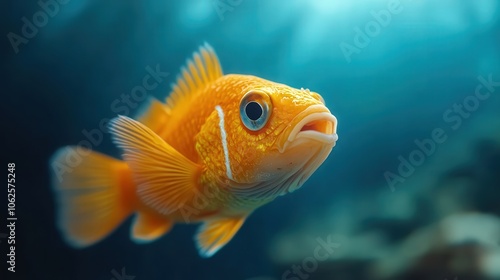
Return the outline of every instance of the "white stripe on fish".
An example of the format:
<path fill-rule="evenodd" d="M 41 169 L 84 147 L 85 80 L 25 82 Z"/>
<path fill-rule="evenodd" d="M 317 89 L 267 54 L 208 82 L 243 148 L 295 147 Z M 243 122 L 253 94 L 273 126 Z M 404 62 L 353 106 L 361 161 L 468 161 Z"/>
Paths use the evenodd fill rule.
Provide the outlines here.
<path fill-rule="evenodd" d="M 222 108 L 218 105 L 215 108 L 217 111 L 220 121 L 219 119 L 219 125 L 221 134 L 221 138 L 224 154 L 226 169 L 226 173 L 228 178 L 232 180 L 233 180 L 231 168 L 230 164 L 229 153 L 227 145 L 227 136 L 224 123 L 224 113 Z"/>

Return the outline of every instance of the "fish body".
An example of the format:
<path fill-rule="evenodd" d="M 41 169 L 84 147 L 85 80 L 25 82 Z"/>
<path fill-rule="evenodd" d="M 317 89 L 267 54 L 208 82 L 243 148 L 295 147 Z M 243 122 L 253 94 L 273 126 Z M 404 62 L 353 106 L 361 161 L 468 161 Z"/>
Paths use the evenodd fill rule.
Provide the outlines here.
<path fill-rule="evenodd" d="M 84 159 L 63 176 L 54 176 L 53 184 L 58 205 L 58 224 L 67 242 L 76 247 L 85 247 L 95 243 L 107 236 L 129 216 L 135 216 L 131 231 L 131 238 L 140 243 L 153 241 L 167 233 L 175 223 L 203 223 L 195 237 L 200 256 L 210 257 L 231 240 L 249 215 L 256 209 L 280 196 L 300 188 L 327 157 L 337 141 L 337 120 L 329 111 L 320 95 L 306 89 L 297 89 L 250 75 L 223 74 L 217 55 L 207 43 L 196 52 L 183 68 L 165 103 L 152 99 L 135 120 L 121 115 L 109 122 L 114 143 L 123 151 L 123 161 L 79 147 L 66 147 L 59 150 L 52 159 L 52 165 L 55 169 L 67 166 L 69 158 L 80 153 Z"/>

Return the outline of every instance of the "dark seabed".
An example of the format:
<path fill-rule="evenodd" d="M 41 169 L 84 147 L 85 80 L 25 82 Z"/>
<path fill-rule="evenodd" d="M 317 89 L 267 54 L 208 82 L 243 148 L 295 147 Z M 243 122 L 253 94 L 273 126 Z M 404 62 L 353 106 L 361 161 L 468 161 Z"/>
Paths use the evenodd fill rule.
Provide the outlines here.
<path fill-rule="evenodd" d="M 1 76 L 4 175 L 10 162 L 15 163 L 16 184 L 15 273 L 8 271 L 7 191 L 5 182 L 0 212 L 0 279 L 143 280 L 223 279 L 234 280 L 307 280 L 500 279 L 500 2 L 495 0 L 455 1 L 395 0 L 277 1 L 251 0 L 127 1 L 69 0 L 7 1 L 0 4 L 2 44 Z M 133 116 L 144 100 L 127 104 L 121 99 L 139 85 L 151 67 L 168 73 L 146 94 L 162 99 L 167 95 L 178 71 L 188 57 L 204 42 L 210 43 L 217 52 L 225 73 L 251 74 L 299 88 L 308 88 L 321 94 L 338 121 L 339 141 L 327 160 L 298 192 L 279 198 L 253 213 L 232 241 L 212 258 L 200 259 L 193 242 L 196 225 L 178 225 L 166 236 L 149 245 L 137 245 L 129 239 L 130 219 L 104 241 L 83 250 L 72 249 L 65 244 L 55 224 L 55 204 L 50 185 L 49 157 L 60 147 L 93 139 L 92 149 L 115 156 L 120 154 L 100 125 L 118 114 Z"/>

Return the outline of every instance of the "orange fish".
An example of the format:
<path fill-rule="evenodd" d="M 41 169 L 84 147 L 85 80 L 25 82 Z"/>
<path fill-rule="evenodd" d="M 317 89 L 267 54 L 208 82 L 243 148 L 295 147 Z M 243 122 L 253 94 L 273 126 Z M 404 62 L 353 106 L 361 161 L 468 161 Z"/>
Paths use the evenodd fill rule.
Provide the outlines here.
<path fill-rule="evenodd" d="M 109 123 L 114 143 L 123 151 L 123 161 L 80 147 L 65 147 L 56 152 L 51 162 L 57 166 L 68 165 L 69 158 L 77 152 L 83 159 L 62 177 L 54 178 L 53 182 L 58 208 L 58 224 L 67 242 L 75 247 L 87 247 L 105 238 L 126 219 L 134 213 L 130 238 L 139 243 L 150 242 L 169 232 L 175 223 L 202 223 L 195 239 L 200 256 L 210 257 L 230 241 L 250 214 L 256 209 L 280 196 L 299 189 L 329 155 L 337 140 L 336 119 L 325 105 L 320 95 L 307 89 L 297 89 L 250 75 L 223 74 L 216 53 L 205 43 L 182 70 L 165 103 L 152 99 L 136 120 L 120 115 Z"/>

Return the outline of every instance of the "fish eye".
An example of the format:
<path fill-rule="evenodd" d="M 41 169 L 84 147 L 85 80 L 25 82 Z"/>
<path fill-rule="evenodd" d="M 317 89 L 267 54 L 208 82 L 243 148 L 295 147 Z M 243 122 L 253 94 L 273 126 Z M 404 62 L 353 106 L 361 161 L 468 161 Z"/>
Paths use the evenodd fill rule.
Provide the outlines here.
<path fill-rule="evenodd" d="M 248 102 L 245 107 L 245 113 L 248 118 L 252 121 L 256 121 L 260 118 L 261 118 L 263 113 L 263 109 L 261 105 L 258 102 L 254 101 L 250 101 L 252 102 Z"/>
<path fill-rule="evenodd" d="M 242 122 L 246 128 L 252 131 L 256 131 L 262 129 L 266 124 L 270 116 L 271 109 L 270 111 L 271 104 L 269 96 L 265 93 L 260 92 L 256 91 L 250 91 L 244 95 L 241 101 L 240 106 L 240 117 Z"/>

